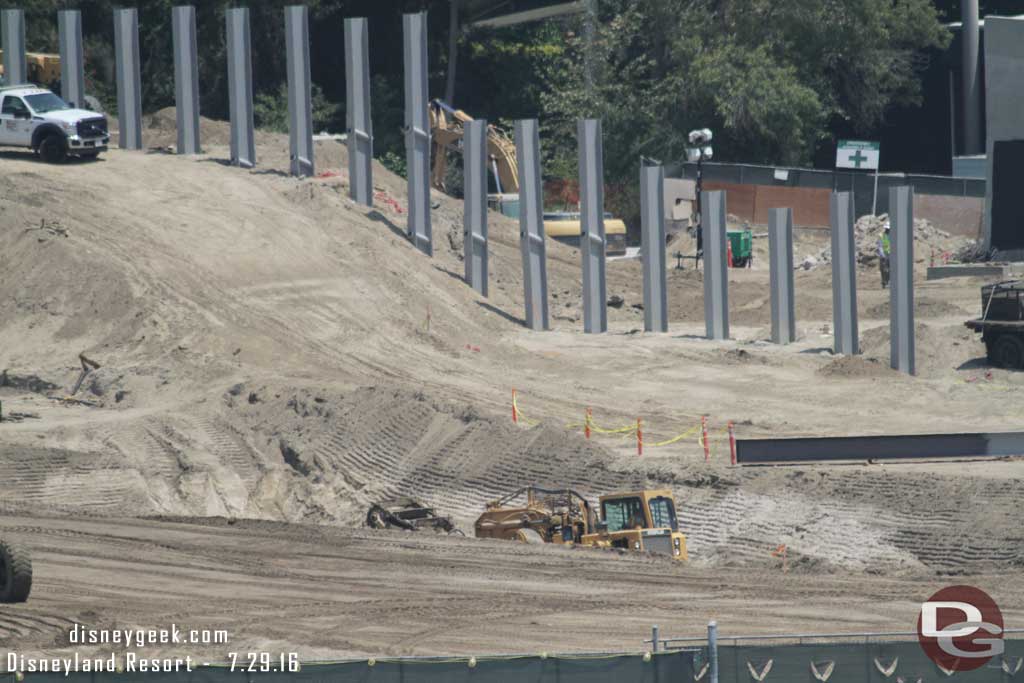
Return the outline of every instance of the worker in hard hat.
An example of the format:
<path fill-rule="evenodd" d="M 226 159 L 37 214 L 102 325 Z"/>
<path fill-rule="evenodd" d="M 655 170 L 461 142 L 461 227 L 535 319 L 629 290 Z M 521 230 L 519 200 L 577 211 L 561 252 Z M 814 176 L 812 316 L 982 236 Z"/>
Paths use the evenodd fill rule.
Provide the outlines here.
<path fill-rule="evenodd" d="M 890 232 L 890 228 L 887 224 L 882 234 L 879 236 L 877 244 L 877 252 L 881 277 L 882 287 L 884 289 L 888 287 L 890 278 L 890 255 L 891 251 Z"/>

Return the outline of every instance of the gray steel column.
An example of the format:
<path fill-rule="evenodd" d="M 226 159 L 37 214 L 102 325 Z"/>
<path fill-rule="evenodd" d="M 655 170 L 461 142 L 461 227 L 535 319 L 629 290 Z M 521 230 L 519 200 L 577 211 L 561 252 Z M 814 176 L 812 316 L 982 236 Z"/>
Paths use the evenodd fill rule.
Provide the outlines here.
<path fill-rule="evenodd" d="M 668 332 L 665 240 L 664 203 L 664 170 L 662 166 L 642 166 L 640 171 L 641 240 L 643 283 L 644 329 L 649 332 Z"/>
<path fill-rule="evenodd" d="M 253 168 L 256 163 L 256 155 L 254 138 L 253 97 L 250 18 L 249 8 L 232 8 L 226 10 L 225 16 L 227 29 L 228 75 L 229 107 L 231 127 L 230 152 L 231 164 L 245 168 Z"/>
<path fill-rule="evenodd" d="M 58 16 L 59 50 L 61 62 L 61 95 L 64 100 L 81 108 L 88 108 L 84 98 L 85 94 L 84 81 L 84 61 L 82 41 L 81 12 L 77 10 L 60 10 Z"/>
<path fill-rule="evenodd" d="M 137 150 L 142 148 L 141 119 L 141 86 L 138 23 L 138 13 L 136 8 L 119 8 L 114 11 L 117 94 L 118 108 L 119 148 Z"/>
<path fill-rule="evenodd" d="M 24 12 L 20 9 L 6 9 L 0 12 L 0 31 L 2 31 L 2 40 L 4 75 L 5 83 L 9 85 L 23 84 L 28 82 L 28 78 L 26 58 Z"/>
<path fill-rule="evenodd" d="M 181 154 L 200 154 L 198 70 L 197 57 L 195 6 L 178 6 L 172 8 L 172 25 L 175 85 L 175 100 L 177 124 L 177 144 L 176 153 Z"/>
<path fill-rule="evenodd" d="M 344 22 L 344 31 L 346 55 L 346 118 L 348 138 L 348 163 L 350 195 L 353 200 L 366 206 L 372 206 L 373 200 L 372 170 L 373 142 L 368 44 L 368 23 L 366 18 L 347 18 Z"/>
<path fill-rule="evenodd" d="M 601 333 L 607 331 L 606 284 L 605 270 L 606 254 L 606 240 L 604 218 L 602 125 L 599 119 L 579 119 L 578 126 L 579 181 L 581 210 L 581 246 L 583 281 L 584 331 L 588 333 Z"/>
<path fill-rule="evenodd" d="M 715 621 L 708 622 L 708 650 L 709 672 L 709 683 L 719 683 L 718 648 L 718 640 L 717 625 Z"/>
<path fill-rule="evenodd" d="M 964 142 L 963 155 L 983 154 L 986 150 L 982 136 L 981 87 L 981 76 L 979 68 L 979 9 L 978 0 L 961 0 L 962 80 L 963 121 L 964 125 Z"/>
<path fill-rule="evenodd" d="M 548 330 L 548 298 L 546 268 L 546 252 L 543 213 L 538 122 L 534 119 L 515 121 L 515 142 L 520 171 L 520 245 L 523 263 L 525 298 L 525 320 L 527 327 L 536 330 Z"/>
<path fill-rule="evenodd" d="M 704 300 L 706 333 L 707 339 L 729 339 L 728 276 L 726 214 L 726 197 L 724 191 L 704 191 L 701 196 L 701 209 L 703 226 L 704 272 Z"/>
<path fill-rule="evenodd" d="M 839 192 L 831 194 L 830 207 L 834 344 L 835 353 L 851 355 L 859 353 L 859 340 L 857 314 L 856 279 L 856 254 L 854 232 L 854 211 L 852 194 L 848 192 Z"/>
<path fill-rule="evenodd" d="M 430 209 L 430 161 L 431 143 L 428 119 L 427 46 L 426 33 L 427 17 L 426 12 L 403 15 L 404 57 L 405 122 L 408 186 L 408 236 L 419 249 L 428 255 L 432 255 L 432 235 Z"/>
<path fill-rule="evenodd" d="M 890 280 L 890 358 L 891 368 L 913 375 L 915 371 L 915 331 L 913 277 L 913 232 L 913 188 L 908 186 L 889 188 L 889 210 L 891 231 Z"/>
<path fill-rule="evenodd" d="M 308 7 L 301 5 L 285 6 L 285 23 L 288 83 L 290 150 L 291 160 L 290 173 L 295 176 L 311 176 L 315 174 L 312 131 L 311 86 L 308 23 Z"/>
<path fill-rule="evenodd" d="M 487 195 L 487 121 L 480 119 L 467 122 L 465 127 L 463 156 L 464 162 L 464 246 L 465 280 L 475 291 L 486 297 L 488 293 Z"/>
<path fill-rule="evenodd" d="M 769 209 L 770 289 L 771 317 L 772 325 L 771 338 L 775 344 L 788 344 L 795 341 L 796 334 L 794 295 L 793 244 L 793 219 L 792 209 L 786 208 Z"/>

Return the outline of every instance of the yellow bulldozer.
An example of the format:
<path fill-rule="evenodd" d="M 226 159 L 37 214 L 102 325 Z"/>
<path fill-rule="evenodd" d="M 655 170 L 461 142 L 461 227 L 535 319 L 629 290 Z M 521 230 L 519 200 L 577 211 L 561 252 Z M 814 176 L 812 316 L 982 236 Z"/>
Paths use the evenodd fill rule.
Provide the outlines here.
<path fill-rule="evenodd" d="M 61 63 L 59 54 L 27 52 L 26 61 L 28 80 L 33 84 L 49 86 L 59 81 L 61 77 Z M 0 76 L 4 75 L 2 60 L 3 51 L 0 49 Z"/>
<path fill-rule="evenodd" d="M 519 217 L 519 173 L 515 143 L 508 134 L 490 123 L 487 127 L 487 154 L 497 192 L 488 195 L 488 207 L 514 218 Z M 432 186 L 440 191 L 447 192 L 446 178 L 449 150 L 461 154 L 464 125 L 474 119 L 462 110 L 456 110 L 441 100 L 435 99 L 430 102 L 429 111 L 432 145 Z M 543 219 L 546 236 L 572 246 L 580 247 L 581 221 L 579 212 L 545 212 Z M 623 221 L 606 213 L 604 223 L 606 238 L 606 254 L 625 254 L 627 229 Z"/>
<path fill-rule="evenodd" d="M 548 489 L 533 486 L 520 489 L 488 504 L 474 525 L 476 537 L 512 540 L 528 543 L 551 543 L 620 549 L 628 551 L 664 554 L 678 560 L 688 560 L 685 535 L 680 532 L 673 495 L 669 490 L 643 490 L 600 496 L 597 511 L 582 494 L 570 489 Z"/>

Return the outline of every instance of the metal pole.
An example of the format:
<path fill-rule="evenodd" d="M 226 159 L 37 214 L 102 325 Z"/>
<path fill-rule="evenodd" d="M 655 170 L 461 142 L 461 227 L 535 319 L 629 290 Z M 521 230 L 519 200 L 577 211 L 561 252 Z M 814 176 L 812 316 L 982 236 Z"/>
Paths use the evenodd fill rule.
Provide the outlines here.
<path fill-rule="evenodd" d="M 368 47 L 368 22 L 366 18 L 347 18 L 344 23 L 346 54 L 346 114 L 348 133 L 348 162 L 350 195 L 353 200 L 366 206 L 373 206 L 372 168 L 373 142 Z"/>
<path fill-rule="evenodd" d="M 534 119 L 515 121 L 515 142 L 521 177 L 520 190 L 520 246 L 523 263 L 525 296 L 525 319 L 527 327 L 536 330 L 548 330 L 548 300 L 546 269 L 546 251 L 543 218 L 543 198 L 541 188 L 541 178 L 538 121 Z"/>
<path fill-rule="evenodd" d="M 24 84 L 28 82 L 28 78 L 25 48 L 25 33 L 24 12 L 20 9 L 7 9 L 0 11 L 0 30 L 2 34 L 3 64 L 4 68 L 5 84 L 10 85 Z"/>
<path fill-rule="evenodd" d="M 877 217 L 877 205 L 878 183 L 879 170 L 876 167 L 874 177 L 873 197 L 872 210 L 872 215 Z"/>
<path fill-rule="evenodd" d="M 708 623 L 708 634 L 707 636 L 710 683 L 718 683 L 719 679 L 718 654 L 718 641 L 717 624 L 713 620 Z"/>
<path fill-rule="evenodd" d="M 656 625 L 652 625 L 652 652 L 656 654 L 659 650 L 659 627 Z"/>
<path fill-rule="evenodd" d="M 889 188 L 889 209 L 891 230 L 890 281 L 890 364 L 893 369 L 913 375 L 915 371 L 915 337 L 913 275 L 913 187 L 906 186 Z"/>
<path fill-rule="evenodd" d="M 119 147 L 123 149 L 137 150 L 142 148 L 141 121 L 141 84 L 137 8 L 121 8 L 114 11 L 117 94 L 118 106 Z"/>
<path fill-rule="evenodd" d="M 949 72 L 949 92 L 950 114 L 950 131 L 951 153 L 951 164 L 952 158 L 957 156 L 956 139 L 956 124 L 954 75 L 952 69 Z"/>
<path fill-rule="evenodd" d="M 982 119 L 981 111 L 982 107 L 979 65 L 979 21 L 978 0 L 961 0 L 961 13 L 962 27 L 961 31 L 962 47 L 963 92 L 964 155 L 970 155 L 983 153 L 984 142 L 981 135 Z"/>
<path fill-rule="evenodd" d="M 426 36 L 427 12 L 403 15 L 405 90 L 405 121 L 408 185 L 408 235 L 418 249 L 428 255 L 432 255 L 432 235 L 429 194 L 431 138 L 428 119 L 427 100 L 428 87 L 427 78 L 427 43 Z"/>
<path fill-rule="evenodd" d="M 296 177 L 311 176 L 315 174 L 312 134 L 311 90 L 308 21 L 308 7 L 300 5 L 285 6 L 285 23 L 288 87 L 290 148 L 291 162 L 290 173 Z"/>
<path fill-rule="evenodd" d="M 581 214 L 581 247 L 583 278 L 584 332 L 589 333 L 607 332 L 606 283 L 605 271 L 606 251 L 606 239 L 604 221 L 602 126 L 599 119 L 579 119 L 578 130 Z"/>
<path fill-rule="evenodd" d="M 853 225 L 853 197 L 851 193 L 840 192 L 831 194 L 830 207 L 833 306 L 834 348 L 835 353 L 851 355 L 859 353 L 856 286 L 856 255 Z"/>
<path fill-rule="evenodd" d="M 786 208 L 769 209 L 770 293 L 772 332 L 772 341 L 777 344 L 788 344 L 795 341 L 796 333 L 794 305 L 793 244 L 793 226 L 792 209 Z"/>
<path fill-rule="evenodd" d="M 198 69 L 197 56 L 195 6 L 179 6 L 172 8 L 172 21 L 177 129 L 177 154 L 200 154 Z"/>
<path fill-rule="evenodd" d="M 654 166 L 642 166 L 640 170 L 641 232 L 641 243 L 643 276 L 644 330 L 650 332 L 668 332 L 665 242 L 664 202 L 664 170 L 661 165 Z"/>
<path fill-rule="evenodd" d="M 85 99 L 84 76 L 84 62 L 82 42 L 81 15 L 80 10 L 60 10 L 58 14 L 59 47 L 61 63 L 61 94 L 62 98 L 77 107 L 88 108 Z"/>
<path fill-rule="evenodd" d="M 707 231 L 704 236 L 705 266 L 703 279 L 706 334 L 708 339 L 720 340 L 729 338 L 728 280 L 726 213 L 726 197 L 723 191 L 704 192 L 701 201 L 707 219 L 706 223 Z"/>
<path fill-rule="evenodd" d="M 229 107 L 231 128 L 230 151 L 231 163 L 244 168 L 252 168 L 256 162 L 254 134 L 252 70 L 251 52 L 250 19 L 248 7 L 226 9 Z"/>
<path fill-rule="evenodd" d="M 467 283 L 482 296 L 488 296 L 487 194 L 487 122 L 481 118 L 467 122 L 464 134 L 464 248 L 465 278 Z"/>

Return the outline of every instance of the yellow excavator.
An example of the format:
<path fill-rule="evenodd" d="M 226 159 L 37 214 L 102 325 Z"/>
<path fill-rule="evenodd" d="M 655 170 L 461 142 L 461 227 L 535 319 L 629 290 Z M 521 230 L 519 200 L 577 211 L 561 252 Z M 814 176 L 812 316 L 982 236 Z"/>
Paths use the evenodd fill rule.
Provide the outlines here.
<path fill-rule="evenodd" d="M 516 219 L 519 214 L 519 171 L 514 140 L 506 133 L 490 123 L 487 128 L 487 154 L 497 191 L 488 195 L 489 208 Z M 433 149 L 432 186 L 446 193 L 445 178 L 448 164 L 447 151 L 453 151 L 461 154 L 464 125 L 474 119 L 462 110 L 456 110 L 441 100 L 435 99 L 430 102 L 429 112 Z M 579 212 L 544 212 L 545 235 L 574 247 L 580 247 L 581 217 Z M 626 227 L 623 221 L 606 213 L 604 222 L 606 237 L 606 254 L 614 255 L 626 253 Z"/>
<path fill-rule="evenodd" d="M 56 54 L 27 52 L 26 61 L 28 80 L 35 84 L 49 86 L 59 81 L 61 76 L 61 67 L 60 56 Z M 3 51 L 0 49 L 0 76 L 4 75 L 2 60 Z"/>

